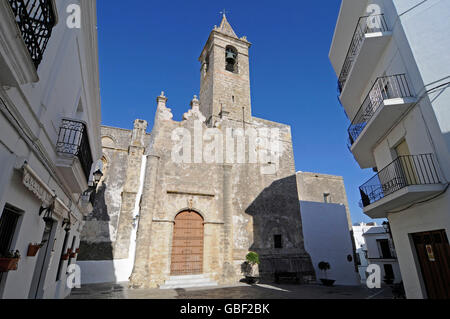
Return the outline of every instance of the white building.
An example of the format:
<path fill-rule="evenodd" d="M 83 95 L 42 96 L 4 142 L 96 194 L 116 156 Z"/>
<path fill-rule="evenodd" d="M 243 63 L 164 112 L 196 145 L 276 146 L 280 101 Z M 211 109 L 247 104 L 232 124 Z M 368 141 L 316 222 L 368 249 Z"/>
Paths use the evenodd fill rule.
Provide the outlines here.
<path fill-rule="evenodd" d="M 353 234 L 356 247 L 358 270 L 362 283 L 365 283 L 367 279 L 366 271 L 369 264 L 368 259 L 368 255 L 367 246 L 363 235 L 371 228 L 377 226 L 376 223 L 361 223 L 353 225 Z"/>
<path fill-rule="evenodd" d="M 367 252 L 367 261 L 369 265 L 374 264 L 378 265 L 381 270 L 381 278 L 383 281 L 389 278 L 395 283 L 400 283 L 402 280 L 394 246 L 390 237 L 390 236 L 382 226 L 375 226 L 366 231 L 363 235 Z"/>
<path fill-rule="evenodd" d="M 96 2 L 89 0 L 33 0 L 29 1 L 5 0 L 0 2 L 0 164 L 0 266 L 0 298 L 63 298 L 71 292 L 66 282 L 68 264 L 75 264 L 83 219 L 91 207 L 88 200 L 80 196 L 87 188 L 94 165 L 101 155 L 100 130 L 100 104 L 96 20 Z M 7 254 L 12 251 L 19 251 L 21 256 L 18 263 Z M 78 5 L 69 10 L 74 16 L 70 19 L 72 28 L 66 23 L 68 16 L 68 5 Z M 82 18 L 78 29 L 77 8 Z"/>
<path fill-rule="evenodd" d="M 336 285 L 359 285 L 360 281 L 354 260 L 355 254 L 352 239 L 352 225 L 344 183 L 343 177 L 323 174 L 303 172 L 297 172 L 297 186 L 299 195 L 303 234 L 306 251 L 310 254 L 318 282 L 322 278 L 334 280 Z M 328 262 L 332 268 L 325 274 L 318 268 L 319 262 Z"/>
<path fill-rule="evenodd" d="M 407 298 L 450 298 L 450 274 L 445 262 L 449 257 L 448 235 L 450 228 L 450 194 L 448 188 L 450 177 L 450 19 L 450 1 L 434 0 L 379 0 L 375 1 L 343 0 L 329 55 L 333 67 L 339 79 L 340 100 L 351 123 L 349 130 L 351 151 L 362 169 L 373 169 L 378 173 L 360 188 L 365 214 L 373 218 L 388 218 L 390 223 Z"/>
<path fill-rule="evenodd" d="M 321 278 L 335 280 L 335 285 L 360 285 L 360 279 L 355 269 L 353 261 L 353 250 L 351 238 L 347 226 L 346 210 L 344 205 L 339 204 L 300 201 L 300 206 L 305 247 L 306 251 L 310 254 L 318 283 Z M 325 273 L 318 268 L 319 262 L 328 262 L 331 268 Z"/>
<path fill-rule="evenodd" d="M 379 226 L 375 223 L 360 223 L 353 225 L 354 235 L 358 257 L 358 266 L 361 282 L 365 284 L 367 279 L 367 267 L 371 264 L 376 264 L 380 266 L 382 278 L 382 281 L 387 274 L 396 283 L 402 282 L 401 275 L 396 255 L 395 248 L 389 235 L 383 227 Z"/>

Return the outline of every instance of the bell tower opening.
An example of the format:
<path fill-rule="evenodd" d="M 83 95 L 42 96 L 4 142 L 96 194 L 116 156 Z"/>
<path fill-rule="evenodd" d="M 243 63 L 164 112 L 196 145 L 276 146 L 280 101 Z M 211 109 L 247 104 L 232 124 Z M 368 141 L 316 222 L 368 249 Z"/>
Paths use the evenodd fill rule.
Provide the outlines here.
<path fill-rule="evenodd" d="M 219 27 L 216 26 L 211 33 L 199 59 L 202 66 L 201 71 L 200 98 L 200 110 L 206 118 L 208 126 L 213 126 L 217 121 L 225 119 L 250 122 L 251 118 L 250 80 L 249 73 L 249 50 L 251 43 L 247 41 L 246 36 L 238 38 L 224 14 L 222 21 Z"/>
<path fill-rule="evenodd" d="M 227 71 L 235 73 L 238 73 L 237 57 L 238 55 L 237 51 L 234 47 L 230 46 L 227 46 L 225 51 L 225 55 L 226 69 Z M 234 100 L 234 95 L 233 98 Z"/>

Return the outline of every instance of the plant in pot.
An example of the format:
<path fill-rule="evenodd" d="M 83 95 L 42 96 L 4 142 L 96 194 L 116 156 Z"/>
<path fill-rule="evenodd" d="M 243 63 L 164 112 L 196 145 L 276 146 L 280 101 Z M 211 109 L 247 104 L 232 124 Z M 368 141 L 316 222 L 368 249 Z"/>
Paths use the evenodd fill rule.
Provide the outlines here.
<path fill-rule="evenodd" d="M 30 243 L 28 248 L 27 255 L 28 257 L 32 257 L 36 256 L 40 248 L 41 248 L 45 245 L 46 241 L 41 242 L 43 243 L 36 243 L 32 244 Z"/>
<path fill-rule="evenodd" d="M 21 258 L 20 253 L 17 249 L 15 252 L 9 252 L 5 254 L 0 254 L 0 272 L 7 272 L 13 270 L 17 270 L 18 266 L 18 263 L 20 259 Z"/>
<path fill-rule="evenodd" d="M 327 275 L 327 271 L 331 269 L 330 263 L 323 261 L 318 264 L 319 269 L 325 274 L 325 278 L 321 278 L 320 281 L 326 286 L 333 286 L 335 282 L 335 280 L 328 279 Z"/>
<path fill-rule="evenodd" d="M 245 275 L 247 283 L 251 284 L 255 284 L 259 281 L 259 277 L 257 277 L 257 267 L 260 263 L 259 256 L 256 252 L 250 252 L 246 255 L 245 270 Z"/>

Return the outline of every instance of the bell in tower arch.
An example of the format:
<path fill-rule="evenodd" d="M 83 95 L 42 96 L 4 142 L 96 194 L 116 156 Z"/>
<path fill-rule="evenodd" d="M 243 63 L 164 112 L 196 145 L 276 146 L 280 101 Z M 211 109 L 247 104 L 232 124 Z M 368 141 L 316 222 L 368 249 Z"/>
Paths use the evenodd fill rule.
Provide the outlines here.
<path fill-rule="evenodd" d="M 226 70 L 230 71 L 231 72 L 236 72 L 236 62 L 237 54 L 235 49 L 231 47 L 227 47 L 226 50 L 225 58 L 226 62 Z"/>

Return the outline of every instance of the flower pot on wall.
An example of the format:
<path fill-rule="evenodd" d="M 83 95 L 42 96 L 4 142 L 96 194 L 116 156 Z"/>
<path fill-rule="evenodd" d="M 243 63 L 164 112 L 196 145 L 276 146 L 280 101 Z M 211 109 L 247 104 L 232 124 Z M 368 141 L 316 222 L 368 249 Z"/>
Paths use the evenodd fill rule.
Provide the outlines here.
<path fill-rule="evenodd" d="M 36 245 L 30 244 L 28 248 L 27 255 L 28 257 L 32 257 L 36 256 L 39 250 L 42 246 L 40 245 Z"/>
<path fill-rule="evenodd" d="M 71 258 L 75 258 L 76 257 L 76 253 L 72 253 L 68 256 Z"/>
<path fill-rule="evenodd" d="M 0 272 L 3 272 L 14 271 L 18 269 L 18 266 L 19 258 L 0 258 Z"/>
<path fill-rule="evenodd" d="M 69 254 L 64 254 L 63 256 L 62 254 L 61 260 L 68 260 L 69 258 Z"/>
<path fill-rule="evenodd" d="M 80 250 L 80 248 L 77 248 L 75 251 L 75 253 L 79 254 Z"/>

